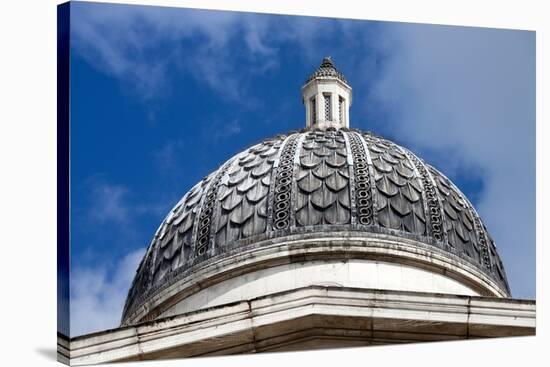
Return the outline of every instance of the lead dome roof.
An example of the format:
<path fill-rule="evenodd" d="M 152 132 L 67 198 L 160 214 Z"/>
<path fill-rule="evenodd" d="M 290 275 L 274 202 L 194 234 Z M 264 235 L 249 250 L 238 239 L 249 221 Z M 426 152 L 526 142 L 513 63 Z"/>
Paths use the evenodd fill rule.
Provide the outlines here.
<path fill-rule="evenodd" d="M 505 272 L 493 241 L 472 205 L 454 184 L 441 173 L 406 149 L 386 139 L 353 129 L 330 129 L 326 131 L 305 131 L 268 139 L 234 156 L 194 186 L 170 211 L 155 234 L 147 251 L 139 266 L 127 298 L 122 320 L 148 298 L 192 270 L 193 266 L 210 258 L 268 238 L 274 241 L 285 236 L 315 231 L 320 232 L 357 231 L 389 234 L 418 241 L 441 249 L 471 263 L 509 292 Z"/>

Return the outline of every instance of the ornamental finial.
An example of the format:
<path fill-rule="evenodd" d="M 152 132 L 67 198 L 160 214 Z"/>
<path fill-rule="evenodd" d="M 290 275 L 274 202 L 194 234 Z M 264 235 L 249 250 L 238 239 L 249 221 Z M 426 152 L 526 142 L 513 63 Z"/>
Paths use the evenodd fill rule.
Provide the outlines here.
<path fill-rule="evenodd" d="M 330 127 L 338 129 L 344 127 L 349 129 L 349 108 L 351 105 L 351 88 L 348 84 L 343 74 L 337 69 L 332 60 L 331 56 L 325 56 L 316 71 L 310 75 L 302 89 L 302 97 L 306 110 L 306 127 L 309 129 L 319 129 L 324 130 Z"/>

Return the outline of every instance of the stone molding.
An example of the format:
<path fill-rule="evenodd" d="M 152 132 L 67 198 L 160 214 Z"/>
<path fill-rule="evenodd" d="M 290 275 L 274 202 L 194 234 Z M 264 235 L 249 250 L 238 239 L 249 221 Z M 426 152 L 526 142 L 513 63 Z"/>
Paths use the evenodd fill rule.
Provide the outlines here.
<path fill-rule="evenodd" d="M 63 353 L 70 356 L 70 365 L 82 365 L 108 362 L 258 352 L 310 349 L 312 341 L 321 347 L 388 344 L 427 341 L 454 340 L 509 336 L 535 335 L 535 301 L 487 297 L 461 296 L 418 292 L 388 291 L 352 288 L 313 286 L 269 295 L 250 300 L 228 304 L 112 330 L 81 336 L 68 341 L 61 341 L 65 347 Z"/>
<path fill-rule="evenodd" d="M 169 308 L 187 297 L 222 281 L 255 271 L 288 263 L 327 259 L 328 260 L 367 259 L 398 263 L 420 268 L 452 278 L 468 286 L 481 295 L 497 297 L 508 297 L 508 292 L 474 265 L 453 254 L 415 240 L 384 234 L 345 231 L 329 233 L 322 231 L 315 233 L 306 233 L 284 237 L 278 237 L 274 240 L 255 241 L 247 246 L 240 246 L 197 264 L 170 282 L 164 282 L 164 287 L 157 289 L 155 293 L 145 295 L 144 302 L 125 318 L 124 325 L 153 320 Z"/>

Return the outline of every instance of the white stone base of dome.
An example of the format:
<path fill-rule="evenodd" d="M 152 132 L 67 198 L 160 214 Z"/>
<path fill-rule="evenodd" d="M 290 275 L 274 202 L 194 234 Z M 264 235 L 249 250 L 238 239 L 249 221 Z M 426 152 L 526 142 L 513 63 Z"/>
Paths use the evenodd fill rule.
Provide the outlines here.
<path fill-rule="evenodd" d="M 345 261 L 311 261 L 303 263 L 292 263 L 256 271 L 223 281 L 200 291 L 181 301 L 162 313 L 159 317 L 171 316 L 229 303 L 243 301 L 272 294 L 310 286 L 333 286 L 387 290 L 411 291 L 474 296 L 480 296 L 478 292 L 451 278 L 423 269 L 396 263 L 367 260 L 358 260 L 353 259 Z"/>
<path fill-rule="evenodd" d="M 410 239 L 384 234 L 353 232 L 344 233 L 340 232 L 335 234 L 325 233 L 311 233 L 277 239 L 273 244 L 268 240 L 233 249 L 228 249 L 194 267 L 151 295 L 134 310 L 125 321 L 125 325 L 156 319 L 180 303 L 177 309 L 186 311 L 217 304 L 262 296 L 276 292 L 278 287 L 288 285 L 283 290 L 294 289 L 290 285 L 298 279 L 305 282 L 301 286 L 342 283 L 342 285 L 370 289 L 386 289 L 500 297 L 508 297 L 507 293 L 477 267 L 445 250 Z M 312 263 L 318 261 L 335 264 L 353 261 L 354 276 L 345 275 L 344 268 L 341 276 L 334 278 L 328 274 L 313 280 L 313 274 L 321 272 L 322 267 L 305 277 L 298 275 Z M 277 271 L 298 271 L 296 275 L 276 275 Z M 276 277 L 268 282 L 272 288 L 262 289 L 270 277 Z M 193 296 L 192 306 L 184 306 Z M 245 285 L 257 279 L 258 285 Z M 269 269 L 283 266 L 275 271 Z M 254 292 L 247 296 L 246 291 Z M 383 267 L 387 274 L 380 271 Z M 310 284 L 306 284 L 309 276 Z M 281 284 L 273 284 L 275 280 Z"/>

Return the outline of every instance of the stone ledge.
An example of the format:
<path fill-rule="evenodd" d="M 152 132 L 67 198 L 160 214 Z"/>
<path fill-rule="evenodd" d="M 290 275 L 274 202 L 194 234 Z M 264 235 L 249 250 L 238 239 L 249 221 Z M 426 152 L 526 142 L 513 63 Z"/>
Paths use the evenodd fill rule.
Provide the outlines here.
<path fill-rule="evenodd" d="M 219 306 L 112 330 L 96 333 L 58 342 L 63 347 L 57 351 L 66 357 L 70 355 L 70 365 L 82 365 L 108 362 L 273 351 L 295 350 L 364 345 L 371 345 L 493 337 L 535 335 L 535 301 L 482 297 L 448 295 L 429 293 L 318 286 L 312 286 L 264 296 L 255 299 Z"/>

